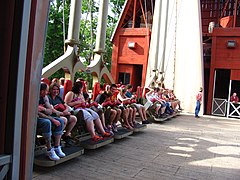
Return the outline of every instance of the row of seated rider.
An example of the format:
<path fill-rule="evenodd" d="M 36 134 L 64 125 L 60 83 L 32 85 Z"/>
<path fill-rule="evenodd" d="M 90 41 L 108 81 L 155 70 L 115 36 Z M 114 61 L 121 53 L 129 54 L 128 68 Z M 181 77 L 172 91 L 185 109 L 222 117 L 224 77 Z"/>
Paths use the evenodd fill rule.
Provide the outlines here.
<path fill-rule="evenodd" d="M 116 85 L 112 84 L 110 87 L 106 85 L 106 91 L 103 92 L 99 94 L 96 98 L 96 102 L 97 102 L 103 107 L 105 115 L 107 120 L 108 118 L 108 122 L 106 122 L 106 128 L 111 129 L 114 131 L 118 130 L 116 128 L 117 122 L 120 122 L 122 126 L 128 129 L 133 130 L 135 121 L 136 111 L 137 110 L 132 107 L 128 106 L 124 103 L 122 99 L 119 99 L 119 95 L 123 92 L 119 92 Z"/>
<path fill-rule="evenodd" d="M 47 148 L 47 155 L 50 160 L 58 160 L 63 157 L 65 157 L 65 153 L 61 151 L 60 141 L 62 137 L 68 144 L 70 141 L 70 135 L 73 128 L 79 120 L 81 119 L 77 118 L 79 113 L 81 113 L 84 115 L 80 117 L 83 118 L 86 123 L 88 131 L 91 135 L 93 141 L 97 141 L 102 139 L 105 137 L 111 137 L 110 133 L 105 132 L 102 125 L 100 120 L 98 114 L 93 112 L 89 113 L 90 110 L 86 109 L 78 108 L 71 108 L 71 106 L 77 105 L 78 101 L 67 101 L 70 99 L 71 93 L 75 92 L 80 92 L 82 89 L 82 82 L 77 82 L 73 88 L 66 96 L 67 102 L 71 104 L 65 103 L 59 95 L 60 89 L 60 85 L 56 83 L 50 84 L 50 94 L 48 94 L 49 86 L 45 83 L 41 83 L 40 88 L 40 97 L 38 109 L 38 115 L 37 128 L 42 134 L 45 140 Z M 52 148 L 51 143 L 51 138 L 52 134 L 54 138 L 54 148 Z M 101 135 L 99 136 L 95 133 L 94 124 Z M 73 112 L 74 116 L 70 113 Z M 65 133 L 63 134 L 64 129 L 65 129 Z M 79 86 L 76 84 L 80 84 Z"/>
<path fill-rule="evenodd" d="M 180 101 L 177 99 L 176 98 L 172 90 L 163 89 L 163 88 L 156 87 L 152 89 L 146 94 L 146 95 L 149 100 L 153 103 L 153 109 L 155 110 L 154 115 L 157 118 L 165 118 L 169 115 L 173 114 L 173 113 L 177 112 L 177 108 L 178 106 L 178 110 L 182 110 L 181 108 Z"/>
<path fill-rule="evenodd" d="M 143 124 L 147 124 L 151 123 L 147 120 L 145 108 L 141 105 L 136 103 L 135 96 L 131 95 L 132 87 L 131 85 L 129 85 L 129 88 L 117 88 L 117 87 L 116 83 L 111 85 L 107 85 L 105 88 L 105 92 L 102 85 L 101 89 L 95 100 L 95 101 L 103 107 L 105 116 L 105 120 L 107 118 L 106 127 L 104 128 L 111 129 L 116 132 L 116 126 L 117 122 L 120 122 L 122 126 L 126 128 L 131 130 L 137 125 L 136 118 L 136 111 L 138 110 L 139 113 Z M 130 97 L 127 97 L 126 94 L 128 92 Z"/>
<path fill-rule="evenodd" d="M 77 129 L 79 133 L 80 134 L 87 131 L 89 132 L 91 136 L 94 141 L 97 141 L 102 139 L 102 137 L 95 134 L 94 130 L 95 126 L 99 131 L 99 132 L 103 133 L 101 128 L 98 122 L 98 118 L 96 115 L 89 111 L 93 110 L 98 113 L 99 116 L 102 121 L 105 122 L 104 119 L 104 115 L 100 109 L 96 107 L 96 103 L 95 105 L 90 107 L 90 100 L 89 96 L 87 92 L 87 83 L 84 79 L 80 78 L 77 78 L 76 82 L 81 82 L 83 86 L 83 87 L 80 94 L 82 94 L 84 98 L 84 103 L 83 101 L 73 107 L 72 112 L 76 115 L 78 120 L 77 123 Z M 54 79 L 50 82 L 57 84 L 60 84 L 60 94 L 61 92 L 61 87 L 64 83 L 64 77 L 59 80 L 56 78 L 52 78 Z M 69 89 L 71 92 L 75 92 L 75 94 L 78 94 L 76 87 L 78 85 L 74 85 L 74 87 L 70 89 L 69 88 L 65 89 L 68 91 Z M 88 122 L 91 118 L 89 120 L 89 116 L 88 112 L 93 116 L 94 116 L 94 121 L 92 122 Z M 87 106 L 91 108 L 90 109 L 86 109 L 88 111 L 83 110 L 77 110 L 80 108 L 85 109 L 86 107 Z M 69 107 L 71 107 L 71 101 L 69 106 L 66 104 Z M 70 138 L 63 138 L 67 140 Z M 63 79 L 63 81 L 61 81 L 62 79 Z M 67 101 L 69 101 L 68 98 Z M 53 104 L 56 105 L 56 104 L 57 103 Z M 106 130 L 106 128 L 103 129 Z M 67 144 L 69 143 L 67 142 L 66 142 Z M 87 119 L 87 124 L 86 122 Z M 96 118 L 96 122 L 95 120 Z"/>
<path fill-rule="evenodd" d="M 99 122 L 99 117 L 102 121 L 106 122 L 104 120 L 104 115 L 101 109 L 96 107 L 98 107 L 99 106 L 95 104 L 97 103 L 90 103 L 90 99 L 88 93 L 87 94 L 88 88 L 87 83 L 84 79 L 80 78 L 78 78 L 72 88 L 65 96 L 65 101 L 67 106 L 72 108 L 72 112 L 76 115 L 78 120 L 77 123 L 77 129 L 80 131 L 84 131 L 85 129 L 89 132 L 91 136 L 93 141 L 103 140 L 103 137 L 109 136 L 111 135 L 107 132 L 106 134 L 106 129 L 105 129 L 103 124 L 101 125 Z M 74 93 L 74 97 L 75 96 L 81 101 L 76 101 L 75 97 L 71 101 L 71 96 L 68 94 L 70 94 Z M 95 131 L 95 127 L 97 130 L 101 135 L 101 136 L 96 135 Z M 55 78 L 51 81 L 58 83 L 58 80 L 59 79 Z M 103 132 L 102 126 L 105 130 Z M 63 138 L 67 140 L 70 138 Z M 82 97 L 82 99 L 80 98 L 78 97 Z"/>
<path fill-rule="evenodd" d="M 110 132 L 111 132 L 111 130 L 116 131 L 117 130 L 115 125 L 121 118 L 119 117 L 122 117 L 126 123 L 124 123 L 125 127 L 127 127 L 131 130 L 134 126 L 135 120 L 135 111 L 133 115 L 133 112 L 129 113 L 130 112 L 127 112 L 132 110 L 127 107 L 127 109 L 120 105 L 119 107 L 115 107 L 109 111 L 109 110 L 103 113 L 103 111 L 93 106 L 90 108 L 92 108 L 97 112 L 99 113 L 100 118 L 102 121 L 102 125 L 105 131 Z M 143 106 L 142 105 L 134 103 L 138 109 L 140 116 L 142 119 L 143 124 L 147 124 L 150 122 L 146 120 L 146 112 Z M 99 137 L 94 135 L 93 125 L 90 126 L 87 122 L 87 128 L 94 139 L 99 139 L 93 137 Z M 87 101 L 88 95 L 86 89 L 86 87 L 83 87 L 82 93 L 84 97 L 85 101 Z M 110 88 L 115 95 L 116 95 L 116 86 L 112 85 L 113 88 Z M 79 112 L 81 113 L 74 113 L 80 118 L 78 118 L 79 120 L 82 116 L 82 111 Z M 83 82 L 84 86 L 86 84 L 83 79 L 78 79 L 75 81 L 79 82 L 77 81 Z M 130 87 L 129 86 L 128 91 L 129 93 L 132 89 L 132 87 Z M 58 82 L 55 77 L 52 82 Z M 112 99 L 117 97 L 113 95 Z M 107 119 L 106 125 L 105 123 L 105 119 Z M 108 86 L 105 88 L 109 90 Z M 65 101 L 70 101 L 68 100 L 67 100 L 65 97 Z M 107 108 L 103 108 L 103 110 L 105 109 Z M 115 110 L 116 108 L 117 110 L 117 111 Z M 123 112 L 123 113 L 121 112 L 122 110 Z M 130 123 L 127 122 L 130 121 Z M 98 127 L 98 122 L 97 125 Z M 139 107 L 140 105 L 140 109 Z"/>

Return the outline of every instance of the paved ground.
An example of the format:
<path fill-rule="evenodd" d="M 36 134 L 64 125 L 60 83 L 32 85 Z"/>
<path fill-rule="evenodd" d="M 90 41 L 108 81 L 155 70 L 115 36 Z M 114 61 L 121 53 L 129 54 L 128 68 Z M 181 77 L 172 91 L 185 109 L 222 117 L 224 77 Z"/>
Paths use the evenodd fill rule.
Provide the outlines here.
<path fill-rule="evenodd" d="M 228 119 L 223 119 L 215 117 L 206 117 L 198 119 L 188 115 L 181 115 L 163 123 L 154 123 L 148 126 L 148 128 L 142 132 L 134 134 L 124 139 L 118 141 L 96 150 L 86 150 L 84 155 L 52 168 L 45 168 L 35 167 L 33 174 L 34 180 L 63 179 L 88 179 L 86 180 L 98 179 L 105 180 L 109 179 L 124 180 L 133 179 L 146 180 L 151 179 L 162 180 L 167 179 L 174 180 L 201 179 L 205 180 L 210 179 L 222 180 L 233 179 L 240 180 L 240 120 Z"/>

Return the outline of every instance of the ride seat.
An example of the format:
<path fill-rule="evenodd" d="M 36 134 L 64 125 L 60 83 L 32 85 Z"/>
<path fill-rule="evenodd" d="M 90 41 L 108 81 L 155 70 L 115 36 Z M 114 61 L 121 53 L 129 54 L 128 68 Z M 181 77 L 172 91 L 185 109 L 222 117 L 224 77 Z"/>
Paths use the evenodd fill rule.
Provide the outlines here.
<path fill-rule="evenodd" d="M 65 96 L 69 90 L 70 91 L 72 88 L 72 81 L 70 80 L 66 80 L 64 84 L 64 87 L 63 98 L 64 101 Z"/>
<path fill-rule="evenodd" d="M 95 100 L 97 96 L 100 92 L 101 90 L 99 81 L 98 83 L 97 81 L 94 85 L 93 92 L 92 99 Z"/>
<path fill-rule="evenodd" d="M 41 78 L 41 82 L 43 82 L 47 84 L 49 87 L 51 83 L 51 81 L 49 79 L 44 77 L 45 78 Z"/>

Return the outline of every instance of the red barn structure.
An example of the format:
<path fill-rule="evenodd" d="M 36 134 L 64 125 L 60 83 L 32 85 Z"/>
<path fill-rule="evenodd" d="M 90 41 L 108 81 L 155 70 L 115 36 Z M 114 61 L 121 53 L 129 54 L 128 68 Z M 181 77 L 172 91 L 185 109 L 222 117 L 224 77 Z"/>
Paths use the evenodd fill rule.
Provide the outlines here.
<path fill-rule="evenodd" d="M 114 35 L 112 38 L 113 45 L 112 64 L 111 74 L 115 82 L 121 82 L 124 84 L 132 83 L 135 91 L 138 85 L 144 85 L 146 80 L 149 47 L 151 36 L 152 15 L 153 13 L 154 1 L 138 1 L 131 0 L 125 2 L 124 9 L 120 18 Z"/>
<path fill-rule="evenodd" d="M 167 33 L 171 31 L 170 21 L 174 20 L 172 28 L 175 28 L 175 41 L 173 40 L 175 46 L 169 54 L 174 54 L 171 61 L 175 63 L 165 63 L 165 66 L 172 66 L 171 71 L 167 71 L 166 67 L 161 68 L 161 65 L 151 69 L 159 77 L 162 73 L 166 75 L 164 84 L 169 82 L 166 78 L 169 74 L 173 74 L 170 87 L 176 91 L 183 100 L 187 107 L 186 109 L 192 109 L 194 112 L 195 98 L 194 94 L 200 86 L 204 86 L 204 104 L 203 113 L 224 116 L 231 116 L 231 104 L 229 104 L 230 95 L 235 91 L 240 95 L 240 57 L 239 53 L 240 33 L 240 23 L 239 0 L 202 0 L 198 1 L 199 15 L 199 27 L 201 42 L 199 49 L 200 54 L 190 55 L 193 59 L 198 58 L 196 66 L 203 65 L 198 69 L 193 69 L 201 72 L 196 75 L 196 81 L 200 82 L 196 85 L 192 85 L 194 91 L 191 96 L 191 100 L 187 101 L 184 94 L 190 94 L 185 89 L 178 87 L 186 85 L 182 81 L 194 82 L 188 80 L 189 77 L 185 75 L 179 80 L 178 66 L 176 62 L 183 63 L 191 68 L 182 68 L 182 73 L 186 71 L 191 71 L 192 65 L 188 62 L 184 62 L 185 57 L 180 57 L 178 52 L 184 44 L 191 43 L 192 39 L 190 36 L 191 32 L 191 25 L 190 18 L 191 14 L 184 16 L 184 20 L 181 21 L 181 16 L 183 12 L 179 4 L 187 4 L 191 2 L 182 0 L 169 1 L 171 6 L 164 6 L 164 4 L 160 4 L 163 16 L 170 16 L 161 21 L 161 29 L 167 28 L 167 31 L 161 30 L 159 34 L 154 33 L 154 27 L 155 23 L 154 18 L 156 9 L 157 1 L 133 0 L 126 0 L 123 10 L 112 38 L 113 47 L 112 60 L 112 67 L 111 72 L 115 82 L 121 82 L 124 84 L 132 83 L 135 90 L 137 86 L 147 86 L 149 77 L 147 71 L 150 69 L 149 64 L 152 60 L 151 55 L 151 42 L 160 36 L 164 36 L 158 43 L 164 48 L 168 44 L 164 44 Z M 189 21 L 190 26 L 185 28 L 185 33 L 179 35 L 178 31 L 180 25 L 185 21 Z M 173 18 L 169 13 L 176 11 Z M 168 8 L 168 15 L 165 12 L 164 8 Z M 185 36 L 183 41 L 178 36 Z M 193 106 L 187 106 L 188 103 L 193 104 Z M 164 50 L 159 54 L 165 54 Z M 185 47 L 190 49 L 189 45 Z M 202 76 L 202 82 L 200 77 L 197 76 Z M 164 73 L 161 69 L 165 69 Z M 187 89 L 191 88 L 190 85 Z M 162 45 L 160 41 L 163 41 Z M 182 83 L 182 85 L 177 84 Z"/>

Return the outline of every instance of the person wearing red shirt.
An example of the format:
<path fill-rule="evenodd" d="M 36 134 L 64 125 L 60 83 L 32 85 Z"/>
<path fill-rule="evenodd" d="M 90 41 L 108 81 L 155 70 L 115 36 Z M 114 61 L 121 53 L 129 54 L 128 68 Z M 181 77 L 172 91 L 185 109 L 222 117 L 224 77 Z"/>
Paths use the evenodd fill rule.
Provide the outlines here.
<path fill-rule="evenodd" d="M 233 93 L 233 94 L 230 98 L 230 102 L 236 103 L 239 102 L 239 97 L 238 99 L 237 93 Z"/>
<path fill-rule="evenodd" d="M 202 101 L 202 93 L 203 89 L 201 87 L 197 95 L 196 94 L 196 99 L 197 103 L 196 101 L 195 115 L 196 118 L 199 118 L 198 114 L 199 114 Z"/>

